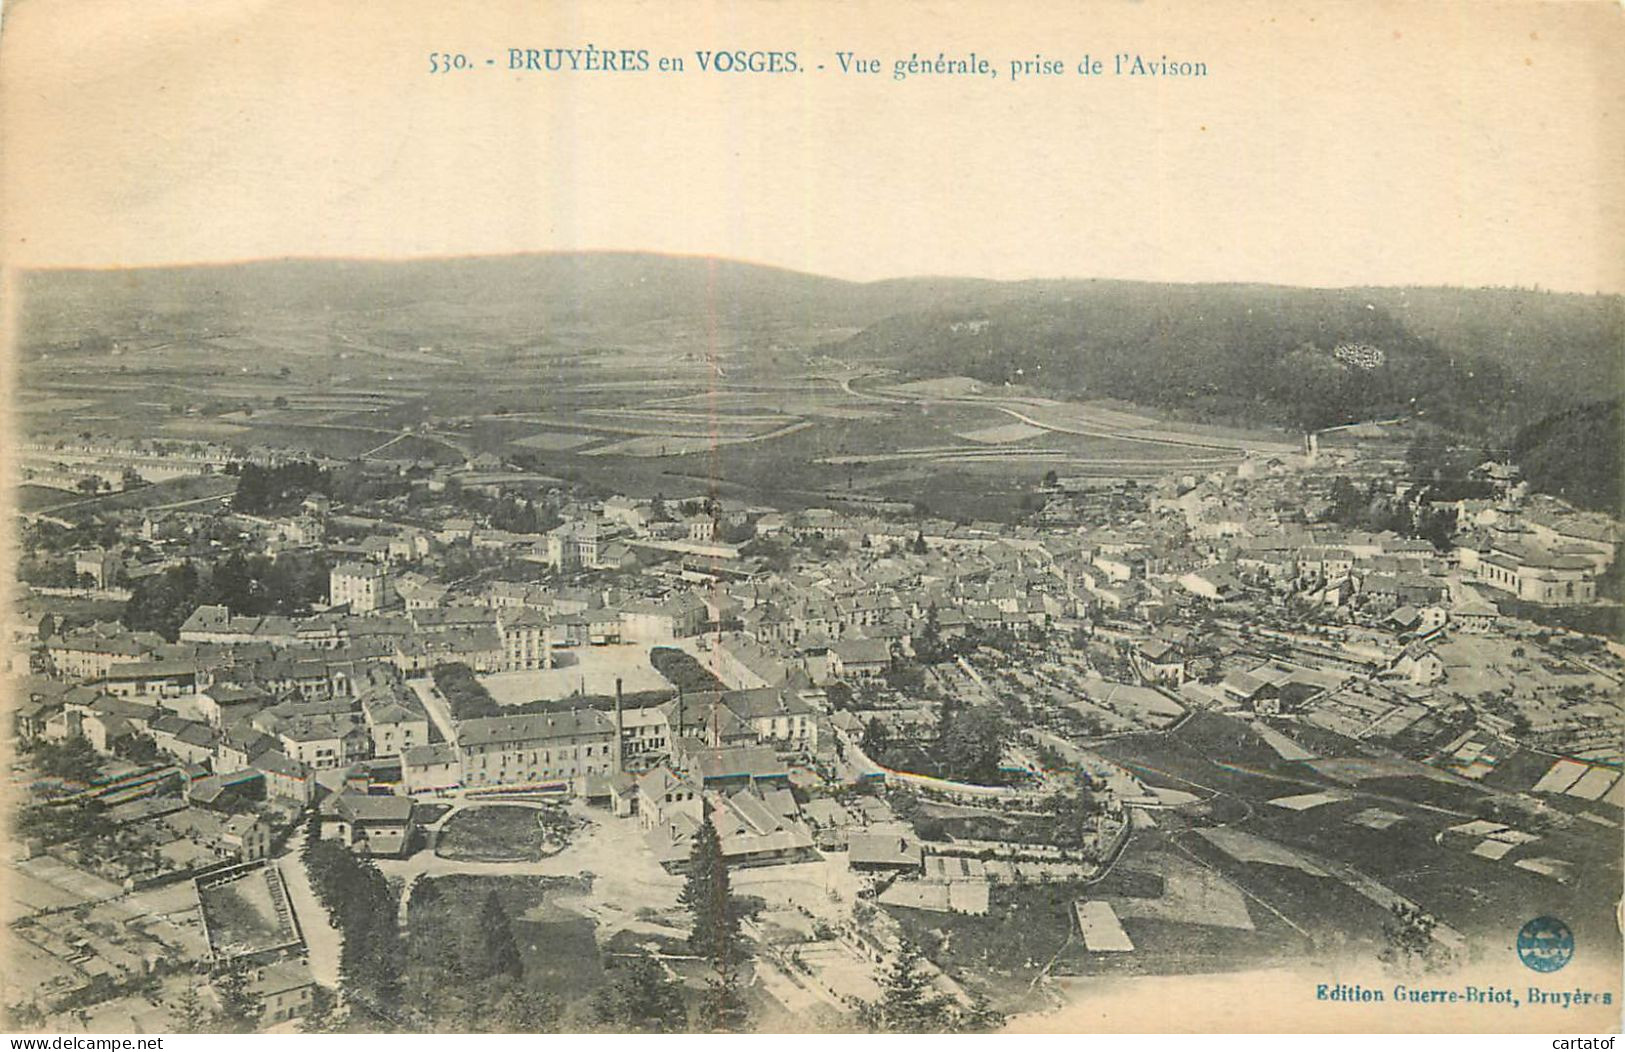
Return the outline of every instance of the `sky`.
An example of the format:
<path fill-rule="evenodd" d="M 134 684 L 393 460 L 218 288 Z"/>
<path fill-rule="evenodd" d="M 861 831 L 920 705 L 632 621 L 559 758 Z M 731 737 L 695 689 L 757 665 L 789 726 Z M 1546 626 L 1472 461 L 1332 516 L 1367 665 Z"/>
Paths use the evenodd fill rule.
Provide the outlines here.
<path fill-rule="evenodd" d="M 220 0 L 205 6 L 164 0 L 9 0 L 0 30 L 0 250 L 10 266 L 131 266 L 295 256 L 398 257 L 589 249 L 641 250 L 723 256 L 858 280 L 936 273 L 1003 278 L 1070 276 L 1320 285 L 1519 285 L 1574 291 L 1625 292 L 1625 30 L 1617 3 L 1034 3 L 1021 11 L 996 3 L 540 3 L 529 0 L 346 3 Z M 513 73 L 507 49 L 587 46 L 686 56 L 685 73 Z M 1121 52 L 1206 62 L 1206 78 L 1078 77 L 1077 61 Z M 700 73 L 696 49 L 795 50 L 803 72 L 781 75 Z M 998 77 L 891 77 L 895 58 L 976 53 L 993 60 Z M 1069 75 L 1009 81 L 1007 60 L 1036 54 L 1065 61 Z M 467 53 L 477 68 L 444 76 L 428 73 L 430 52 Z M 882 60 L 879 76 L 839 73 L 838 51 Z"/>

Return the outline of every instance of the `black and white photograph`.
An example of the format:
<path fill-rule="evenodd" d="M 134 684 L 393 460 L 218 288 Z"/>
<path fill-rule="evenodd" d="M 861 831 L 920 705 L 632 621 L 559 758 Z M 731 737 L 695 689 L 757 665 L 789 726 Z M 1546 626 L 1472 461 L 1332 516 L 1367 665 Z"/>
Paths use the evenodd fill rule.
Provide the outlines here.
<path fill-rule="evenodd" d="M 0 13 L 0 304 L 4 325 L 4 762 L 0 1028 L 19 1035 L 406 1034 L 1618 1033 L 1625 740 L 1621 461 L 1625 448 L 1625 29 L 1617 3 L 1486 2 L 640 3 L 11 0 Z"/>

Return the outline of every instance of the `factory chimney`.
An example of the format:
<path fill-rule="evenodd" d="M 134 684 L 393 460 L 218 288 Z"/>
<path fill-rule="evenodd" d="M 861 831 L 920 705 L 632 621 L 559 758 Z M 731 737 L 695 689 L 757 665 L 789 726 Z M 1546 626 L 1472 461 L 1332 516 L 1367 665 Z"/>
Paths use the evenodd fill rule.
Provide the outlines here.
<path fill-rule="evenodd" d="M 615 681 L 615 717 L 614 721 L 615 743 L 613 774 L 619 774 L 624 773 L 624 752 L 625 748 L 623 733 L 624 724 L 623 715 L 623 687 L 621 678 L 617 677 Z"/>

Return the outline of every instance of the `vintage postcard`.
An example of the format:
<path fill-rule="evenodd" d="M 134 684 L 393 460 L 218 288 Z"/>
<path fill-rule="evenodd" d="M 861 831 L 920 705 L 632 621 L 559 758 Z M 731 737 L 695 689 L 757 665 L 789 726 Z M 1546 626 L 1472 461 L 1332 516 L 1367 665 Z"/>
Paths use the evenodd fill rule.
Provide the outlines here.
<path fill-rule="evenodd" d="M 14 1034 L 713 1032 L 1617 1032 L 1622 998 L 1622 383 L 1625 367 L 1625 15 L 1607 2 L 835 2 L 11 0 L 0 13 L 0 309 L 4 309 L 5 779 L 0 1009 Z"/>

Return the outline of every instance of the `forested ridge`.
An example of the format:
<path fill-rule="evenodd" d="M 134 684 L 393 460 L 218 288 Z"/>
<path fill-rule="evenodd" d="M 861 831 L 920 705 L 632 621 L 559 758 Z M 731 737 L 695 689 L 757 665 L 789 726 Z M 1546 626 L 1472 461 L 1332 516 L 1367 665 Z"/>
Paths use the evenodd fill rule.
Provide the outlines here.
<path fill-rule="evenodd" d="M 1625 470 L 1622 454 L 1625 443 L 1625 418 L 1620 397 L 1585 404 L 1552 414 L 1521 430 L 1512 444 L 1512 455 L 1534 487 L 1583 507 L 1619 515 L 1625 510 L 1625 490 L 1620 473 Z"/>
<path fill-rule="evenodd" d="M 991 383 L 1012 383 L 1057 397 L 1123 399 L 1196 419 L 1317 429 L 1372 419 L 1409 417 L 1480 439 L 1504 442 L 1521 426 L 1569 406 L 1599 385 L 1617 381 L 1618 349 L 1625 334 L 1620 298 L 1461 290 L 1301 289 L 1247 285 L 1159 285 L 1125 282 L 1037 282 L 1005 287 L 1001 296 L 889 316 L 835 347 L 844 359 L 886 362 L 910 376 L 965 375 Z"/>

